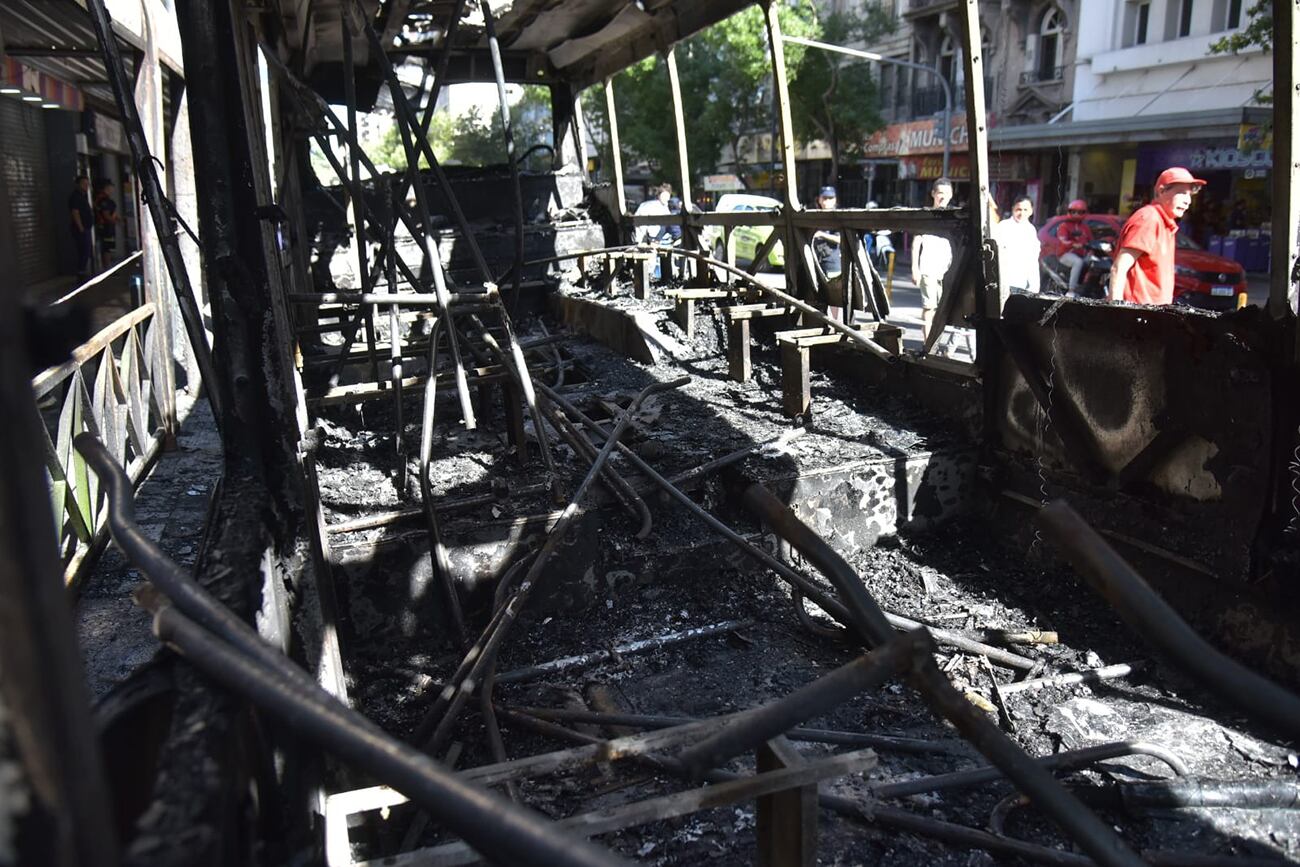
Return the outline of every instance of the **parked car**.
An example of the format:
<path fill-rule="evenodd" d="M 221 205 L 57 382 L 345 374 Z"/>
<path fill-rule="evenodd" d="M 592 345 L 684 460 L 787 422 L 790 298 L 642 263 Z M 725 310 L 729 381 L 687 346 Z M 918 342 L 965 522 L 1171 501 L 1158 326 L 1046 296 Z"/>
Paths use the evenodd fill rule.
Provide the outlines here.
<path fill-rule="evenodd" d="M 739 226 L 732 229 L 731 242 L 738 267 L 747 267 L 751 264 L 757 251 L 772 233 L 773 226 Z M 719 197 L 714 213 L 755 212 L 770 212 L 778 210 L 782 203 L 774 198 L 754 194 L 728 193 Z M 702 240 L 714 259 L 726 261 L 727 257 L 723 244 L 724 232 L 722 226 L 706 226 L 702 233 Z M 765 266 L 777 270 L 784 269 L 783 245 L 779 242 L 773 246 L 766 259 Z"/>
<path fill-rule="evenodd" d="M 1206 251 L 1181 231 L 1176 236 L 1174 303 L 1212 310 L 1232 310 L 1244 305 L 1247 288 L 1245 269 L 1235 261 Z M 1088 214 L 1083 217 L 1095 239 L 1117 241 L 1123 222 L 1118 216 L 1107 214 Z M 1056 216 L 1047 221 L 1039 232 L 1041 244 L 1040 259 L 1055 259 L 1062 251 L 1063 246 L 1056 238 L 1056 228 L 1066 216 Z"/>

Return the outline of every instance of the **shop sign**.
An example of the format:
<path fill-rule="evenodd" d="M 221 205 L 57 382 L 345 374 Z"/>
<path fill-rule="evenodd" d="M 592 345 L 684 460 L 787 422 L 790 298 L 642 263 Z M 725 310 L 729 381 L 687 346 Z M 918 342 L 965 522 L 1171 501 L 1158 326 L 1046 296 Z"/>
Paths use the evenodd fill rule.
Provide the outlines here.
<path fill-rule="evenodd" d="M 706 175 L 702 181 L 703 189 L 707 191 L 731 191 L 743 189 L 744 186 L 739 177 L 734 174 Z"/>
<path fill-rule="evenodd" d="M 21 88 L 26 94 L 39 95 L 46 103 L 54 103 L 67 110 L 80 111 L 84 109 L 84 95 L 80 89 L 55 77 L 21 63 L 12 57 L 0 58 L 0 81 L 6 85 Z"/>
<path fill-rule="evenodd" d="M 1243 153 L 1253 153 L 1260 150 L 1271 151 L 1273 138 L 1271 124 L 1258 124 L 1244 123 L 1240 125 L 1237 144 L 1237 149 Z"/>
<path fill-rule="evenodd" d="M 1183 166 L 1195 173 L 1216 171 L 1251 172 L 1253 176 L 1272 169 L 1272 157 L 1271 148 L 1253 146 L 1251 150 L 1243 150 L 1238 146 L 1240 142 L 1229 139 L 1202 144 L 1184 143 L 1139 148 L 1137 162 L 1137 179 L 1139 186 L 1152 183 L 1162 170 L 1172 166 Z M 1268 139 L 1260 138 L 1256 141 L 1261 144 Z"/>
<path fill-rule="evenodd" d="M 989 159 L 989 179 L 996 181 L 1021 181 L 1029 179 L 1034 173 L 1031 157 L 1023 154 L 992 154 Z M 918 157 L 903 157 L 900 161 L 899 177 L 903 179 L 930 180 L 943 176 L 943 156 L 927 155 Z M 948 177 L 954 180 L 965 181 L 970 179 L 970 162 L 967 154 L 951 155 L 949 163 Z"/>
<path fill-rule="evenodd" d="M 1194 151 L 1187 167 L 1193 170 L 1267 169 L 1272 167 L 1272 151 L 1260 149 L 1247 154 L 1234 147 L 1205 147 Z"/>
<path fill-rule="evenodd" d="M 864 155 L 868 157 L 897 157 L 921 154 L 940 153 L 944 152 L 943 118 L 941 117 L 890 125 L 872 134 L 864 146 Z M 953 113 L 948 141 L 952 150 L 966 150 L 968 138 L 965 113 Z"/>
<path fill-rule="evenodd" d="M 123 124 L 119 121 L 96 112 L 93 116 L 93 132 L 96 145 L 100 150 L 121 153 L 128 153 L 126 137 Z"/>

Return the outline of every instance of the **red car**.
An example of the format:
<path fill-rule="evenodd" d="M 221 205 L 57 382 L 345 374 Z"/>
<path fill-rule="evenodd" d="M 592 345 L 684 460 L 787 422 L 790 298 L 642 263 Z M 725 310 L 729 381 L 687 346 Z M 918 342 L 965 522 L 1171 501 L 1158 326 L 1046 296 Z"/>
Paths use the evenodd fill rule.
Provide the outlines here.
<path fill-rule="evenodd" d="M 1246 275 L 1243 267 L 1235 261 L 1206 251 L 1181 231 L 1176 236 L 1174 302 L 1211 310 L 1232 310 L 1244 305 L 1247 291 Z M 1083 217 L 1095 239 L 1117 240 L 1123 222 L 1118 216 L 1107 214 L 1088 214 Z M 1041 244 L 1040 258 L 1059 256 L 1063 246 L 1056 238 L 1056 229 L 1065 216 L 1057 216 L 1050 219 L 1038 233 Z"/>

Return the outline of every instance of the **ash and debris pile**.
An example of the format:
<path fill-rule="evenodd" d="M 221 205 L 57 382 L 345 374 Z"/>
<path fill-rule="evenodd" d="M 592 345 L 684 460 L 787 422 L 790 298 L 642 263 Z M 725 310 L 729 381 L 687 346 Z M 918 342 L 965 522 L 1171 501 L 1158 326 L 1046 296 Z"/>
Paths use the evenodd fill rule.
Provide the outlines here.
<path fill-rule="evenodd" d="M 1124 785 L 1175 778 L 1272 784 L 1282 795 L 1297 788 L 1297 752 L 1191 683 L 1161 660 L 1068 572 L 1034 550 L 1009 550 L 973 515 L 928 532 L 908 527 L 852 554 L 851 563 L 886 610 L 965 640 L 995 645 L 1015 666 L 941 642 L 936 662 L 960 692 L 1032 756 L 1047 756 L 1104 744 L 1137 743 L 1132 753 L 1057 773 L 1135 848 L 1162 863 L 1265 863 L 1300 859 L 1300 814 L 1285 808 L 1145 808 L 1123 802 Z M 798 602 L 775 574 L 734 550 L 682 507 L 638 481 L 655 520 L 647 538 L 603 491 L 587 503 L 593 516 L 562 545 L 544 581 L 583 589 L 537 601 L 504 644 L 495 665 L 494 724 L 475 698 L 465 707 L 440 756 L 461 769 L 494 764 L 488 725 L 500 725 L 505 759 L 517 760 L 582 743 L 735 712 L 778 699 L 855 658 L 856 650 L 812 602 Z M 1071 858 L 1078 848 L 1002 779 L 949 788 L 924 778 L 983 766 L 985 761 L 900 678 L 803 722 L 812 739 L 791 738 L 807 762 L 844 752 L 854 736 L 876 735 L 874 767 L 822 783 L 819 790 L 860 804 L 856 817 L 819 811 L 819 863 L 976 864 Z M 648 314 L 685 351 L 652 365 L 637 365 L 595 341 L 572 336 L 557 349 L 570 364 L 554 389 L 607 425 L 638 389 L 688 373 L 692 381 L 642 404 L 625 442 L 664 475 L 684 473 L 728 452 L 778 440 L 793 427 L 780 411 L 778 353 L 760 340 L 754 347 L 754 378 L 744 384 L 727 380 L 721 319 L 702 309 L 691 341 L 671 319 L 669 304 L 617 294 L 610 304 Z M 428 540 L 417 520 L 405 529 L 393 525 L 339 534 L 336 545 L 370 565 L 341 583 L 345 661 L 355 704 L 389 731 L 408 738 L 456 675 L 461 659 L 428 574 Z M 506 438 L 498 408 L 477 432 L 460 429 L 450 401 L 438 429 L 432 477 L 440 501 L 485 499 L 459 516 L 465 525 L 514 527 L 490 579 L 465 588 L 472 639 L 491 617 L 494 581 L 533 554 L 591 463 L 553 436 L 556 473 L 550 478 L 533 452 L 521 467 Z M 735 467 L 750 478 L 817 473 L 863 460 L 898 459 L 967 445 L 958 430 L 896 397 L 814 372 L 814 409 L 801 435 L 765 452 L 756 449 Z M 318 454 L 323 503 L 330 524 L 417 501 L 416 464 L 408 461 L 405 491 L 396 489 L 395 414 L 386 403 L 322 414 L 325 442 Z M 648 864 L 752 864 L 758 859 L 753 800 L 605 832 L 596 838 L 624 856 Z M 690 787 L 654 764 L 622 760 L 512 781 L 520 802 L 556 819 L 617 810 Z M 455 846 L 439 827 L 398 806 L 352 829 L 353 857 L 375 859 L 424 847 Z M 738 508 L 715 473 L 689 484 L 690 496 L 746 537 L 817 580 L 816 573 Z M 951 842 L 964 829 L 989 830 L 1003 846 Z M 418 442 L 418 404 L 404 412 L 407 443 Z M 1058 674 L 1101 670 L 1103 678 L 1054 684 Z M 753 755 L 732 760 L 730 771 L 753 773 Z M 624 456 L 610 462 L 630 480 L 639 476 Z M 1007 850 L 1018 842 L 1039 848 L 1023 859 Z M 532 540 L 525 539 L 526 516 L 541 516 Z"/>

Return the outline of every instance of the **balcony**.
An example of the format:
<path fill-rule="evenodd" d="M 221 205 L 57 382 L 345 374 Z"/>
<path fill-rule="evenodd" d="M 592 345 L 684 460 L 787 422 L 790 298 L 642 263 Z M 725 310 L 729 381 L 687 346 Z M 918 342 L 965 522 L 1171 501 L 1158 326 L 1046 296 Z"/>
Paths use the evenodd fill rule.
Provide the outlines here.
<path fill-rule="evenodd" d="M 914 118 L 926 117 L 941 113 L 945 108 L 944 91 L 942 87 L 937 86 L 913 89 L 909 107 Z M 953 88 L 952 101 L 952 111 L 957 112 L 965 111 L 965 86 L 961 85 Z M 985 96 L 987 104 L 994 89 L 994 78 L 985 78 L 984 83 Z"/>
<path fill-rule="evenodd" d="M 907 17 L 911 17 L 929 14 L 933 14 L 958 7 L 957 0 L 911 0 L 904 14 Z"/>
<path fill-rule="evenodd" d="M 1021 87 L 1059 83 L 1064 81 L 1065 66 L 1057 66 L 1049 68 L 1025 71 L 1021 73 L 1019 82 Z"/>

